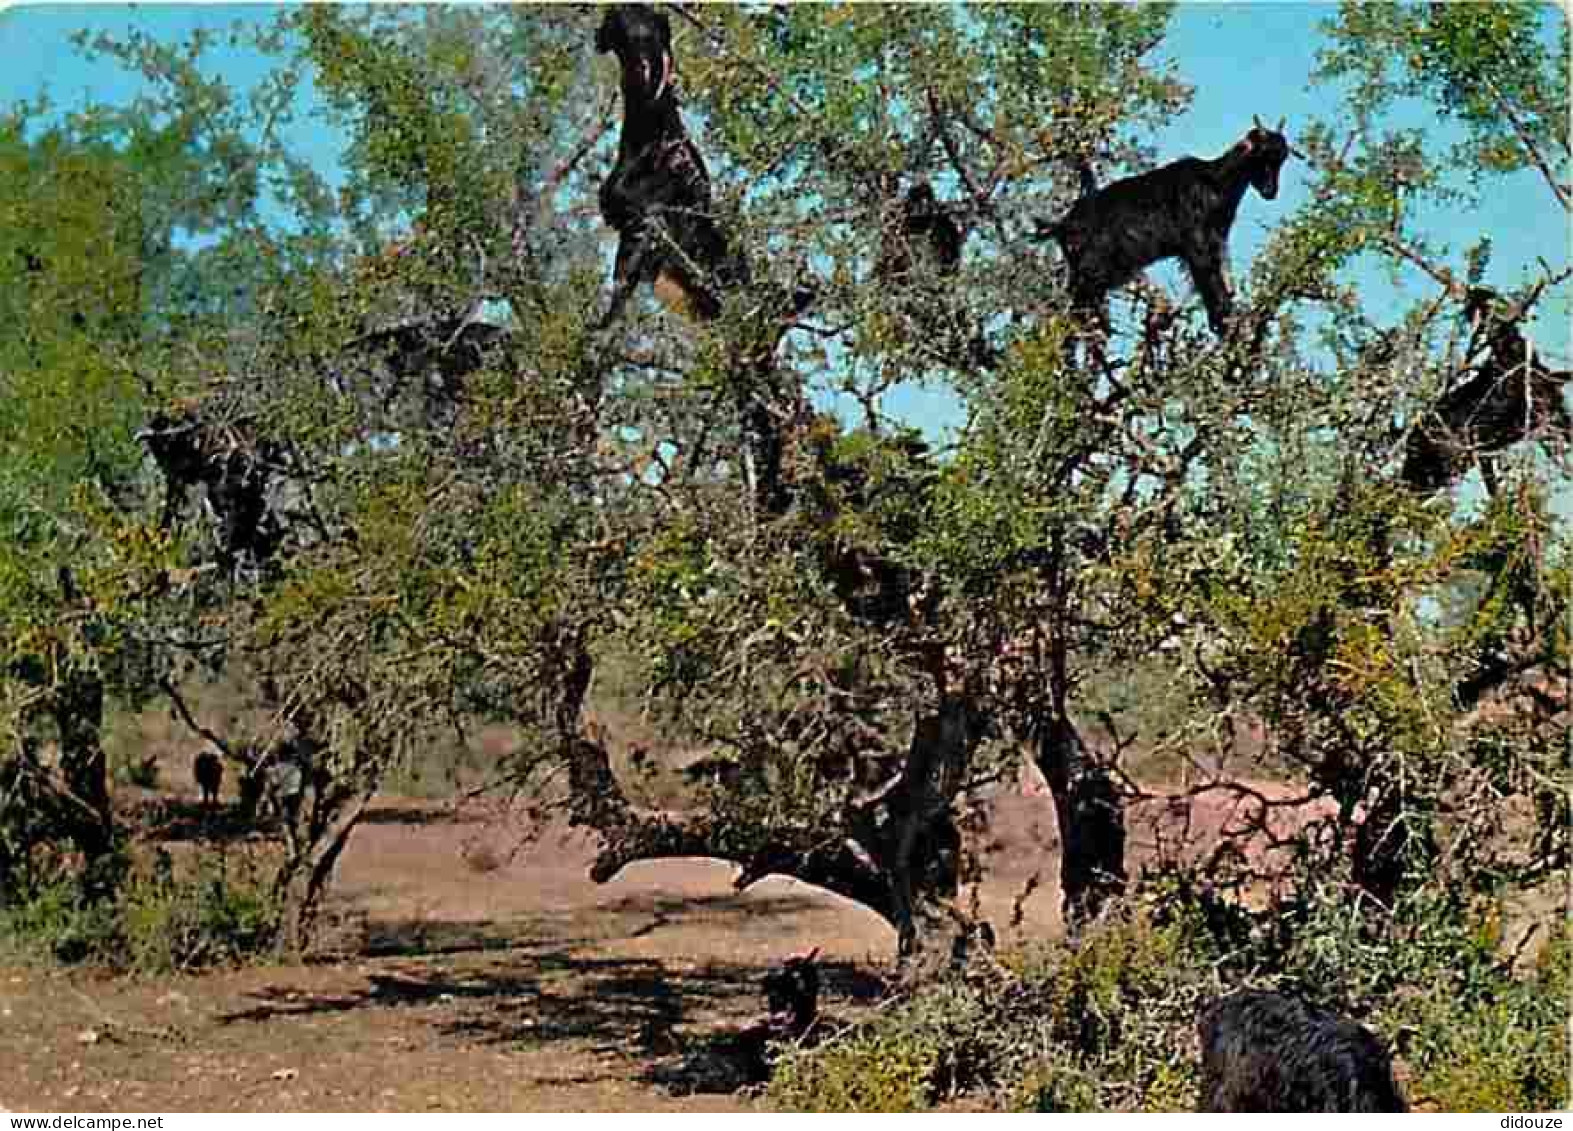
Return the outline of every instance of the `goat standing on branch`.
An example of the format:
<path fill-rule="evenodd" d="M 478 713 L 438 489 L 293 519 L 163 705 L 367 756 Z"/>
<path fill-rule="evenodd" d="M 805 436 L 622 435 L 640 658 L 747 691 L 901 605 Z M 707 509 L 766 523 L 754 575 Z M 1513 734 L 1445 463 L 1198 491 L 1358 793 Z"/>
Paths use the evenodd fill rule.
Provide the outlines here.
<path fill-rule="evenodd" d="M 908 190 L 898 215 L 887 223 L 874 273 L 881 282 L 916 291 L 905 304 L 905 310 L 925 336 L 937 329 L 936 344 L 942 353 L 960 366 L 989 369 L 998 361 L 982 333 L 970 329 L 963 313 L 945 306 L 940 293 L 953 288 L 960 268 L 965 233 L 947 206 L 940 203 L 928 181 L 918 181 Z"/>
<path fill-rule="evenodd" d="M 243 559 L 259 565 L 267 561 L 283 542 L 286 530 L 268 504 L 270 483 L 284 466 L 284 450 L 277 444 L 257 436 L 248 423 L 222 424 L 206 418 L 197 407 L 188 404 L 155 413 L 133 437 L 145 444 L 164 477 L 166 490 L 160 525 L 165 532 L 174 528 L 191 487 L 202 486 L 207 509 L 214 521 L 219 558 L 226 571 L 232 573 Z"/>
<path fill-rule="evenodd" d="M 1464 306 L 1465 317 L 1475 326 L 1475 340 L 1484 342 L 1486 354 L 1471 379 L 1444 394 L 1407 437 L 1401 478 L 1411 489 L 1422 495 L 1432 495 L 1466 472 L 1478 458 L 1487 488 L 1495 494 L 1495 470 L 1487 456 L 1527 439 L 1547 438 L 1564 445 L 1573 442 L 1573 421 L 1561 396 L 1571 372 L 1549 370 L 1536 358 L 1518 325 L 1525 312 L 1507 318 L 1498 307 L 1498 294 L 1486 288 L 1470 288 Z"/>
<path fill-rule="evenodd" d="M 705 162 L 684 128 L 672 79 L 674 67 L 669 20 L 645 4 L 610 6 L 595 37 L 597 52 L 614 52 L 620 62 L 624 112 L 615 167 L 600 188 L 599 199 L 603 217 L 619 234 L 612 300 L 600 328 L 614 321 L 639 283 L 651 281 L 658 297 L 671 308 L 708 321 L 720 315 L 719 288 L 742 281 L 743 261 L 728 255 L 727 242 L 711 214 L 710 182 Z"/>
<path fill-rule="evenodd" d="M 913 281 L 915 261 L 920 266 L 917 275 L 931 275 L 936 279 L 948 279 L 956 274 L 960 265 L 964 235 L 950 214 L 938 201 L 931 185 L 924 180 L 912 185 L 904 199 L 900 215 L 886 239 L 875 271 L 879 278 L 900 284 Z"/>
<path fill-rule="evenodd" d="M 1038 223 L 1036 238 L 1057 241 L 1067 261 L 1074 310 L 1103 319 L 1106 293 L 1127 284 L 1153 262 L 1176 257 L 1184 261 L 1204 303 L 1213 332 L 1223 336 L 1233 310 L 1226 274 L 1228 234 L 1248 185 L 1269 201 L 1277 196 L 1280 167 L 1293 152 L 1279 128 L 1268 131 L 1258 120 L 1244 137 L 1222 156 L 1211 160 L 1190 157 L 1084 194 L 1060 221 Z M 1083 190 L 1091 188 L 1090 178 L 1083 173 Z"/>

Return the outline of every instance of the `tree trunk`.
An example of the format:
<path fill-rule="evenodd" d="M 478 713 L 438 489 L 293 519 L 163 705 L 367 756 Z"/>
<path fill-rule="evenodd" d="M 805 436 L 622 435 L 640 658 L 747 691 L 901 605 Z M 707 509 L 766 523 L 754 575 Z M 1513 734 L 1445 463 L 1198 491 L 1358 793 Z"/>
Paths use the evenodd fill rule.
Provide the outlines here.
<path fill-rule="evenodd" d="M 1070 720 L 1057 713 L 1037 726 L 1037 762 L 1052 794 L 1061 842 L 1062 908 L 1067 929 L 1075 930 L 1097 916 L 1109 900 L 1124 893 L 1127 877 L 1124 860 L 1126 834 L 1122 799 L 1108 772 L 1089 752 Z"/>
<path fill-rule="evenodd" d="M 946 696 L 935 713 L 917 721 L 902 774 L 883 792 L 850 805 L 841 830 L 817 830 L 810 841 L 772 841 L 743 850 L 708 818 L 640 812 L 627 800 L 612 772 L 605 748 L 581 737 L 569 747 L 569 816 L 574 825 L 596 829 L 603 844 L 590 873 L 596 883 L 608 881 L 632 861 L 699 855 L 731 861 L 742 868 L 733 885 L 740 891 L 770 874 L 790 876 L 849 898 L 882 916 L 897 932 L 901 980 L 909 985 L 931 980 L 968 963 L 989 935 L 953 904 L 959 881 L 961 840 L 951 808 L 979 734 L 969 704 L 962 697 Z"/>
<path fill-rule="evenodd" d="M 298 852 L 293 837 L 291 853 L 275 879 L 275 891 L 280 903 L 279 942 L 286 952 L 297 955 L 302 954 L 310 943 L 324 895 L 334 867 L 352 832 L 364 813 L 373 791 L 366 789 L 351 793 L 330 806 L 327 813 L 313 818 L 313 833 Z"/>
<path fill-rule="evenodd" d="M 1437 856 L 1432 817 L 1412 800 L 1401 787 L 1393 786 L 1382 791 L 1356 830 L 1351 860 L 1351 879 L 1357 888 L 1385 908 L 1391 909 L 1402 892 L 1430 878 Z"/>
<path fill-rule="evenodd" d="M 60 746 L 60 767 L 68 795 L 62 806 L 68 833 L 84 857 L 84 892 L 91 900 L 111 896 L 118 882 L 111 862 L 114 846 L 114 825 L 105 754 L 101 740 L 104 695 L 101 679 L 92 671 L 76 670 L 69 673 L 56 690 L 51 712 L 57 727 Z"/>

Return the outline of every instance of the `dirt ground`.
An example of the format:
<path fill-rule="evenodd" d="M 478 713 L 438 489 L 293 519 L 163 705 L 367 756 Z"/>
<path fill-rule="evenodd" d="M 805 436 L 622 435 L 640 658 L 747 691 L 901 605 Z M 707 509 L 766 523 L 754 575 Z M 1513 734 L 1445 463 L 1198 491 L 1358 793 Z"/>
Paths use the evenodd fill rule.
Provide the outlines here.
<path fill-rule="evenodd" d="M 316 962 L 149 980 L 82 972 L 0 968 L 0 1108 L 39 1111 L 746 1110 L 760 1101 L 747 1096 L 676 1096 L 642 1078 L 653 1062 L 759 1014 L 758 977 L 788 955 L 819 946 L 826 980 L 823 1008 L 831 1017 L 849 1017 L 878 997 L 894 954 L 895 934 L 873 914 L 826 892 L 779 877 L 737 894 L 729 865 L 698 859 L 635 865 L 601 887 L 586 878 L 593 845 L 582 835 L 555 828 L 515 853 L 505 823 L 459 818 L 441 806 L 385 801 L 358 828 L 341 864 L 331 909 L 339 953 Z M 988 829 L 979 845 L 989 871 L 977 900 L 1006 943 L 1058 933 L 1057 842 L 1050 798 L 1030 788 L 1005 790 L 990 803 Z M 1183 815 L 1161 811 L 1132 820 L 1132 858 L 1151 855 L 1155 826 L 1178 832 Z M 1191 826 L 1214 832 L 1229 816 L 1229 804 L 1217 798 Z M 1040 874 L 1018 929 L 1006 925 L 1032 874 Z"/>

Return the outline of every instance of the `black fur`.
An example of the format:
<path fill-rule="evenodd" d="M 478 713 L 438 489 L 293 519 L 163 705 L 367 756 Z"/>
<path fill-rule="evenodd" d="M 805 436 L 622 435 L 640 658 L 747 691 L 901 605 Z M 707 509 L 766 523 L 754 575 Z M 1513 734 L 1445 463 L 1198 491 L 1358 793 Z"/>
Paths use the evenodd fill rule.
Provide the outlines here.
<path fill-rule="evenodd" d="M 193 409 L 183 408 L 170 412 L 156 412 L 135 436 L 145 443 L 164 477 L 166 491 L 160 526 L 167 530 L 174 525 L 191 487 L 201 486 L 216 526 L 220 562 L 231 572 L 241 559 L 263 564 L 283 542 L 284 528 L 268 507 L 268 489 L 273 473 L 281 467 L 282 454 L 277 445 L 254 437 L 248 428 L 213 424 Z"/>
<path fill-rule="evenodd" d="M 918 252 L 920 265 L 926 260 L 934 274 L 940 277 L 954 276 L 959 268 L 964 237 L 962 231 L 946 209 L 940 205 L 930 184 L 922 180 L 910 188 L 904 200 L 899 221 L 887 235 L 875 273 L 882 278 L 901 284 L 913 280 L 914 250 Z"/>
<path fill-rule="evenodd" d="M 1487 288 L 1471 288 L 1463 312 L 1476 325 L 1476 340 L 1485 342 L 1486 356 L 1469 380 L 1444 394 L 1407 437 L 1401 477 L 1412 490 L 1427 496 L 1448 486 L 1478 458 L 1489 488 L 1494 488 L 1494 472 L 1486 456 L 1529 438 L 1545 437 L 1566 444 L 1573 441 L 1573 422 L 1563 401 L 1562 389 L 1573 373 L 1549 370 L 1534 357 L 1516 321 L 1503 318 L 1497 310 L 1498 296 Z"/>
<path fill-rule="evenodd" d="M 341 366 L 346 368 L 364 360 L 380 363 L 389 378 L 379 391 L 382 409 L 386 410 L 397 397 L 412 392 L 419 396 L 424 425 L 433 428 L 452 428 L 465 397 L 465 382 L 470 375 L 503 356 L 513 334 L 507 328 L 462 317 L 406 322 L 365 334 L 346 345 Z"/>
<path fill-rule="evenodd" d="M 768 1013 L 777 1029 L 787 1037 L 796 1037 L 805 1032 L 817 1017 L 820 977 L 817 962 L 818 948 L 806 954 L 788 957 L 779 968 L 767 974 L 762 983 Z"/>
<path fill-rule="evenodd" d="M 1060 221 L 1038 223 L 1037 238 L 1056 240 L 1068 262 L 1072 302 L 1076 312 L 1101 318 L 1106 293 L 1127 284 L 1154 261 L 1178 257 L 1184 261 L 1204 302 L 1212 330 L 1222 336 L 1232 312 L 1232 300 L 1226 277 L 1228 235 L 1247 186 L 1253 186 L 1268 201 L 1276 197 L 1280 167 L 1292 152 L 1283 134 L 1257 124 L 1225 154 L 1212 160 L 1188 157 L 1150 172 L 1120 180 L 1094 192 L 1089 171 L 1082 169 L 1083 196 Z"/>
<path fill-rule="evenodd" d="M 219 755 L 210 750 L 204 749 L 195 757 L 193 769 L 194 776 L 200 790 L 202 803 L 206 807 L 211 807 L 217 803 L 224 772 L 223 763 Z"/>
<path fill-rule="evenodd" d="M 704 160 L 683 126 L 672 78 L 675 71 L 668 18 L 642 3 L 608 7 L 596 37 L 596 51 L 616 53 L 620 64 L 624 111 L 616 165 L 601 186 L 599 198 L 603 218 L 619 233 L 612 300 L 600 326 L 607 326 L 618 317 L 635 288 L 645 281 L 657 285 L 658 295 L 671 286 L 694 316 L 710 321 L 720 314 L 720 292 L 743 280 L 746 273 L 742 260 L 728 254 L 727 242 L 712 214 L 709 176 Z"/>
<path fill-rule="evenodd" d="M 939 202 L 930 183 L 920 180 L 907 191 L 898 217 L 888 226 L 875 268 L 875 277 L 898 287 L 925 285 L 934 288 L 948 285 L 959 273 L 965 233 L 948 208 Z M 930 344 L 959 366 L 989 369 L 998 359 L 982 333 L 969 326 L 962 311 L 931 302 L 932 296 L 911 295 L 906 302 L 907 313 L 918 324 Z"/>
<path fill-rule="evenodd" d="M 1199 1110 L 1217 1112 L 1405 1112 L 1408 1107 L 1393 1077 L 1390 1056 L 1379 1040 L 1365 1028 L 1278 993 L 1247 989 L 1217 1000 L 1204 1011 L 1199 1022 L 1202 1054 L 1202 1086 Z"/>

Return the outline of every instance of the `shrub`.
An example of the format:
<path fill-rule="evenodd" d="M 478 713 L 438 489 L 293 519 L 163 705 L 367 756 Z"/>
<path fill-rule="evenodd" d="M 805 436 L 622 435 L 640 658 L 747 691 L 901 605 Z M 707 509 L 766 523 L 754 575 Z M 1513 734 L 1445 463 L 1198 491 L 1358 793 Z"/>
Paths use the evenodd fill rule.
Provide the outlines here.
<path fill-rule="evenodd" d="M 1481 979 L 1471 993 L 1461 996 L 1453 984 L 1434 982 L 1416 999 L 1403 1003 L 1395 1014 L 1409 1023 L 1415 1034 L 1408 1056 L 1412 1066 L 1411 1100 L 1420 1105 L 1455 1112 L 1565 1110 L 1569 1100 L 1568 1076 L 1569 1048 L 1567 1020 L 1570 964 L 1573 954 L 1565 928 L 1547 946 L 1532 977 L 1517 980 L 1498 968 L 1496 979 Z"/>
<path fill-rule="evenodd" d="M 52 962 L 74 963 L 117 952 L 116 908 L 110 903 L 85 900 L 79 882 L 65 877 L 35 882 L 22 891 L 13 891 L 7 904 L 0 911 L 0 947 L 9 962 L 36 964 Z"/>
<path fill-rule="evenodd" d="M 1495 904 L 1481 896 L 1412 898 L 1391 915 L 1364 910 L 1335 886 L 1309 882 L 1259 913 L 1228 906 L 1202 882 L 1172 873 L 1139 882 L 1126 902 L 1077 939 L 1006 957 L 1009 974 L 944 983 L 897 1002 L 835 1040 L 785 1057 L 769 1092 L 775 1104 L 796 1110 L 916 1111 L 960 1093 L 983 1094 L 993 1106 L 1028 1111 L 1168 1111 L 1193 1109 L 1198 1095 L 1195 1024 L 1203 1004 L 1225 988 L 1254 985 L 1297 993 L 1373 1028 L 1409 1066 L 1407 1094 L 1417 1106 L 1469 1111 L 1549 1110 L 1568 1104 L 1566 1013 L 1573 951 L 1565 930 L 1545 948 L 1531 977 L 1516 977 L 1501 951 Z"/>
<path fill-rule="evenodd" d="M 248 859 L 234 860 L 224 852 L 198 857 L 192 875 L 177 878 L 169 853 L 159 849 L 150 869 L 129 872 L 114 899 L 88 900 L 78 880 L 62 878 L 38 882 L 24 892 L 16 892 L 0 913 L 0 945 L 11 960 L 24 962 L 97 963 L 146 975 L 236 963 L 269 950 L 275 933 L 276 911 L 261 870 Z"/>
<path fill-rule="evenodd" d="M 964 1093 L 985 1095 L 996 1107 L 1034 1111 L 1163 1110 L 1192 1107 L 1196 1087 L 1192 1036 L 1198 1003 L 1213 990 L 1207 943 L 1188 920 L 1159 925 L 1137 908 L 1091 927 L 1076 944 L 1057 943 L 1009 959 L 1010 976 L 959 979 L 928 988 L 885 1008 L 875 1018 L 814 1049 L 784 1056 L 768 1094 L 779 1107 L 809 1111 L 913 1111 Z"/>
<path fill-rule="evenodd" d="M 270 948 L 277 916 L 267 887 L 255 865 L 247 857 L 232 861 L 228 853 L 217 851 L 200 855 L 194 875 L 177 880 L 168 854 L 161 850 L 155 861 L 152 877 L 138 877 L 124 891 L 120 900 L 121 922 L 128 965 L 137 972 L 151 974 L 233 964 Z"/>
<path fill-rule="evenodd" d="M 780 1062 L 771 1081 L 768 1095 L 777 1108 L 794 1111 L 835 1112 L 913 1112 L 925 1110 L 931 1103 L 931 1086 L 940 1050 L 931 1043 L 915 1039 L 909 1034 L 882 1031 L 833 1042 L 814 1054 L 789 1055 Z"/>

